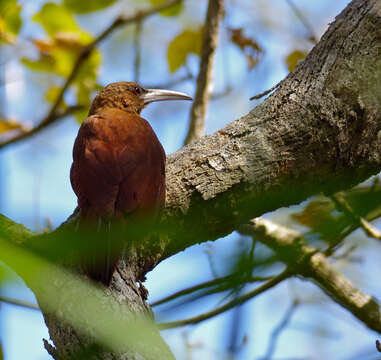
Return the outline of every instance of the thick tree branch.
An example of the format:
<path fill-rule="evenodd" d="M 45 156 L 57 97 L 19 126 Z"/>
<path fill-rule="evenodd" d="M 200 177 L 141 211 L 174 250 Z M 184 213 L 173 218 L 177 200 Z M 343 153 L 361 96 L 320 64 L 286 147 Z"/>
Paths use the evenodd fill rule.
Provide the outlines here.
<path fill-rule="evenodd" d="M 295 273 L 313 281 L 329 296 L 336 302 L 348 310 L 367 327 L 377 332 L 381 333 L 381 316 L 380 307 L 376 300 L 358 289 L 344 276 L 331 265 L 323 253 L 306 244 L 306 240 L 301 233 L 295 231 L 261 218 L 258 218 L 251 221 L 251 225 L 244 225 L 240 227 L 240 232 L 244 234 L 253 236 L 275 251 L 283 262 L 285 262 Z"/>
<path fill-rule="evenodd" d="M 197 80 L 197 87 L 194 101 L 191 108 L 190 115 L 190 120 L 188 132 L 186 137 L 185 144 L 188 144 L 198 139 L 203 135 L 205 128 L 205 119 L 209 102 L 212 79 L 213 64 L 215 52 L 217 47 L 219 34 L 219 26 L 223 16 L 224 8 L 223 0 L 209 0 L 209 2 L 203 34 L 203 40 L 201 56 L 200 68 Z"/>
<path fill-rule="evenodd" d="M 194 244 L 223 237 L 251 218 L 284 206 L 297 203 L 314 194 L 322 192 L 329 194 L 355 185 L 381 170 L 381 98 L 381 23 L 379 1 L 371 0 L 355 0 L 339 15 L 304 61 L 283 81 L 275 92 L 247 115 L 231 123 L 223 129 L 183 148 L 168 157 L 167 166 L 167 193 L 165 219 L 175 224 L 163 246 L 166 250 L 161 258 L 165 258 Z M 195 236 L 193 229 L 203 230 Z"/>
<path fill-rule="evenodd" d="M 0 143 L 0 149 L 8 145 L 30 137 L 53 123 L 62 117 L 57 111 L 67 90 L 77 75 L 82 66 L 96 48 L 98 44 L 110 35 L 114 31 L 122 26 L 125 26 L 132 23 L 139 23 L 146 18 L 168 8 L 180 3 L 183 0 L 170 0 L 170 1 L 143 11 L 139 11 L 135 15 L 129 16 L 120 15 L 100 34 L 89 44 L 83 47 L 74 63 L 70 73 L 66 79 L 65 82 L 46 116 L 38 125 L 27 131 L 21 133 L 12 138 Z"/>

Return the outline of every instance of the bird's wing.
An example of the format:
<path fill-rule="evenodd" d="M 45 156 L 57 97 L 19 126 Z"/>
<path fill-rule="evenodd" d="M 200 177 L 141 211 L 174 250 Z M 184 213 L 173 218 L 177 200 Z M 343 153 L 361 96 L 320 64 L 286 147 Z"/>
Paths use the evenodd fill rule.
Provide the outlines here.
<path fill-rule="evenodd" d="M 158 206 L 162 205 L 165 177 L 164 171 L 165 161 L 165 154 L 161 145 L 148 122 L 136 115 L 116 111 L 98 115 L 93 115 L 87 118 L 81 126 L 73 150 L 73 163 L 71 171 L 71 180 L 73 188 L 78 198 L 78 205 L 83 212 L 90 211 L 89 215 L 113 216 L 116 212 L 129 213 L 138 208 L 149 209 L 159 196 L 160 200 Z M 157 193 L 158 188 L 162 189 Z"/>
<path fill-rule="evenodd" d="M 73 162 L 71 170 L 71 182 L 78 199 L 81 217 L 95 220 L 100 218 L 100 223 L 108 226 L 107 219 L 134 214 L 155 213 L 164 205 L 165 189 L 165 152 L 149 124 L 143 119 L 136 115 L 129 114 L 118 111 L 89 116 L 82 124 L 75 142 L 73 152 Z M 111 236 L 104 236 L 102 249 L 94 250 L 94 256 L 90 256 L 84 263 L 85 270 L 92 279 L 108 284 L 118 257 L 114 252 L 110 251 Z M 106 255 L 101 258 L 97 257 L 95 251 L 99 251 Z"/>

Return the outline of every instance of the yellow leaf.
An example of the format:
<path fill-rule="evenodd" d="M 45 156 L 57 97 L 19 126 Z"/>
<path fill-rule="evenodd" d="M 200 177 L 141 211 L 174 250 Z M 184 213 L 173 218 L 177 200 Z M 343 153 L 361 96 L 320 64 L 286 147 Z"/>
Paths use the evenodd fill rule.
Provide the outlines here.
<path fill-rule="evenodd" d="M 290 72 L 293 71 L 300 61 L 304 59 L 306 57 L 307 53 L 307 52 L 299 50 L 294 50 L 294 51 L 290 53 L 287 57 L 285 61 L 286 61 L 287 67 Z"/>
<path fill-rule="evenodd" d="M 0 0 L 0 42 L 3 42 L 11 44 L 17 40 L 17 36 L 22 25 L 21 12 L 21 5 L 17 5 L 17 0 Z"/>
<path fill-rule="evenodd" d="M 44 30 L 50 37 L 54 37 L 58 33 L 68 33 L 74 33 L 78 36 L 81 43 L 86 44 L 92 40 L 92 36 L 88 33 L 81 29 L 81 28 L 77 23 L 73 15 L 66 7 L 52 2 L 49 2 L 44 4 L 40 11 L 34 15 L 32 19 L 36 22 L 40 23 Z"/>
<path fill-rule="evenodd" d="M 203 28 L 201 27 L 195 30 L 187 29 L 175 37 L 170 43 L 167 50 L 167 58 L 170 72 L 174 72 L 178 70 L 181 66 L 185 64 L 187 57 L 191 52 L 199 56 L 201 52 L 202 40 L 202 36 Z"/>
<path fill-rule="evenodd" d="M 31 39 L 34 44 L 38 49 L 41 52 L 48 52 L 52 49 L 54 45 L 52 41 L 51 40 L 43 39 Z"/>
<path fill-rule="evenodd" d="M 20 130 L 24 130 L 24 129 L 23 125 L 14 121 L 7 121 L 3 119 L 0 119 L 0 134 L 13 130 L 20 129 Z"/>
<path fill-rule="evenodd" d="M 61 87 L 55 86 L 51 86 L 45 93 L 45 98 L 47 102 L 51 103 L 55 102 L 58 96 L 61 91 Z M 65 106 L 65 102 L 61 100 L 60 107 L 64 107 Z"/>

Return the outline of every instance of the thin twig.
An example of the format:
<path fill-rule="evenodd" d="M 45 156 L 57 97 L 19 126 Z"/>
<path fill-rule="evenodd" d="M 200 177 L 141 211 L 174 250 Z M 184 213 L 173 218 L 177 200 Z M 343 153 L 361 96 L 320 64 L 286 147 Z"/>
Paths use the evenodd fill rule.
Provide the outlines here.
<path fill-rule="evenodd" d="M 248 99 L 250 100 L 256 100 L 261 98 L 267 95 L 273 91 L 277 88 L 278 88 L 282 81 L 280 82 L 279 82 L 269 89 L 263 92 L 253 96 Z"/>
<path fill-rule="evenodd" d="M 345 238 L 351 234 L 353 232 L 359 228 L 360 224 L 357 222 L 354 224 L 350 225 L 350 227 L 342 232 L 337 237 L 334 241 L 331 241 L 329 247 L 324 251 L 324 255 L 327 256 L 331 256 L 340 246 Z M 365 219 L 369 222 L 381 217 L 381 207 L 379 207 L 378 211 L 372 211 L 369 216 L 368 214 Z"/>
<path fill-rule="evenodd" d="M 185 140 L 185 144 L 188 144 L 198 139 L 203 135 L 205 127 L 205 119 L 210 98 L 210 91 L 212 79 L 213 63 L 214 57 L 218 42 L 219 36 L 219 25 L 223 16 L 224 8 L 223 0 L 209 0 L 208 10 L 207 11 L 203 35 L 203 41 L 201 55 L 200 69 L 197 80 L 197 87 L 194 101 L 191 108 L 190 115 L 190 120 L 188 132 Z"/>
<path fill-rule="evenodd" d="M 272 288 L 284 280 L 292 276 L 293 274 L 290 270 L 286 269 L 280 274 L 265 283 L 259 287 L 250 292 L 246 294 L 233 299 L 233 300 L 209 312 L 190 318 L 182 320 L 164 323 L 159 323 L 158 325 L 160 329 L 167 329 L 172 328 L 179 327 L 191 324 L 196 324 L 220 314 L 229 310 L 234 307 L 243 303 Z"/>
<path fill-rule="evenodd" d="M 294 299 L 292 303 L 286 311 L 283 317 L 279 323 L 274 329 L 271 334 L 270 339 L 265 356 L 264 356 L 263 360 L 271 360 L 272 357 L 276 349 L 276 345 L 279 338 L 282 332 L 285 330 L 289 323 L 293 314 L 300 303 L 297 299 Z"/>
<path fill-rule="evenodd" d="M 207 257 L 210 270 L 210 271 L 212 275 L 215 279 L 219 277 L 218 274 L 217 269 L 216 269 L 212 254 L 213 250 L 213 245 L 211 244 L 207 244 L 204 250 L 204 252 Z"/>
<path fill-rule="evenodd" d="M 299 20 L 305 27 L 310 34 L 309 38 L 315 45 L 318 41 L 317 38 L 314 33 L 314 30 L 310 23 L 308 21 L 303 14 L 293 2 L 292 0 L 286 0 L 288 4 L 296 16 Z"/>
<path fill-rule="evenodd" d="M 228 95 L 232 92 L 233 89 L 229 86 L 227 88 L 222 91 L 211 94 L 210 98 L 213 100 L 216 100 L 224 97 Z"/>
<path fill-rule="evenodd" d="M 331 259 L 333 259 L 336 261 L 343 259 L 345 259 L 345 260 L 353 263 L 354 262 L 360 263 L 363 260 L 359 257 L 351 256 L 351 255 L 354 251 L 358 249 L 358 245 L 356 244 L 351 246 L 347 249 L 343 253 L 339 255 L 335 255 L 331 256 Z"/>
<path fill-rule="evenodd" d="M 140 46 L 141 39 L 142 25 L 142 21 L 138 21 L 135 26 L 134 43 L 134 50 L 135 54 L 134 65 L 134 81 L 139 82 L 139 76 L 141 60 L 141 44 Z"/>
<path fill-rule="evenodd" d="M 170 89 L 175 86 L 183 82 L 194 79 L 192 74 L 187 74 L 185 75 L 180 77 L 169 81 L 167 83 L 148 85 L 145 84 L 146 89 L 147 88 L 162 89 Z"/>
<path fill-rule="evenodd" d="M 190 294 L 203 289 L 222 284 L 222 283 L 234 281 L 237 277 L 237 275 L 233 274 L 223 277 L 214 279 L 210 281 L 201 283 L 187 288 L 174 293 L 161 299 L 150 304 L 152 307 L 160 305 L 168 302 L 183 296 Z M 271 276 L 250 276 L 252 277 L 244 278 L 246 282 L 259 282 L 268 280 L 274 278 Z"/>
<path fill-rule="evenodd" d="M 97 37 L 89 44 L 83 47 L 73 65 L 72 69 L 58 95 L 55 101 L 51 107 L 46 117 L 35 127 L 26 132 L 21 133 L 10 139 L 0 143 L 0 149 L 10 144 L 20 141 L 33 135 L 58 120 L 57 111 L 67 90 L 77 75 L 83 63 L 87 60 L 98 44 L 118 28 L 133 23 L 140 22 L 144 19 L 163 10 L 180 3 L 183 0 L 171 0 L 158 6 L 153 7 L 146 10 L 137 12 L 135 15 L 129 16 L 120 15 Z"/>
<path fill-rule="evenodd" d="M 0 296 L 0 302 L 2 302 L 13 305 L 18 306 L 25 308 L 36 310 L 40 310 L 38 306 L 38 305 L 32 303 L 17 299 L 4 296 Z"/>
<path fill-rule="evenodd" d="M 348 203 L 344 198 L 344 197 L 338 194 L 336 194 L 331 196 L 331 198 L 335 204 L 337 208 L 345 213 L 349 216 L 360 225 L 360 226 L 368 236 L 376 239 L 381 241 L 381 232 L 364 218 L 358 215 L 355 211 Z"/>

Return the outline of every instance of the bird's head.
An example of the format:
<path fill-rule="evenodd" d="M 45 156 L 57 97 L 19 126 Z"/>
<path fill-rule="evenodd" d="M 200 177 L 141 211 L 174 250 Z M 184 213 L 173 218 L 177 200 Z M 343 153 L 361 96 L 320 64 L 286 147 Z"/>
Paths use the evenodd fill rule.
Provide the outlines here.
<path fill-rule="evenodd" d="M 107 108 L 117 108 L 126 112 L 139 114 L 146 105 L 152 102 L 168 100 L 192 100 L 192 98 L 183 93 L 169 90 L 155 89 L 145 89 L 136 82 L 116 82 L 108 85 L 96 96 L 92 103 L 89 113 L 89 115 L 96 114 L 99 110 Z"/>

